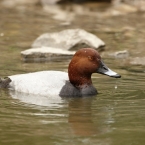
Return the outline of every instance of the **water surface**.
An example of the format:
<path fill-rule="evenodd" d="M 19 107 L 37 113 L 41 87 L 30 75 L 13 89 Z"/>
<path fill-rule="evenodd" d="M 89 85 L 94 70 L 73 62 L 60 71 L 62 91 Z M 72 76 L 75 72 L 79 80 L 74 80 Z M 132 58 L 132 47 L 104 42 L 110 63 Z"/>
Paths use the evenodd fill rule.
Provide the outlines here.
<path fill-rule="evenodd" d="M 123 76 L 120 80 L 97 74 L 92 75 L 93 82 L 99 93 L 98 95 L 92 97 L 76 98 L 65 98 L 52 102 L 46 101 L 47 98 L 43 97 L 39 100 L 39 97 L 32 99 L 33 103 L 25 100 L 21 100 L 17 98 L 13 98 L 9 91 L 5 90 L 0 90 L 0 144 L 7 145 L 11 144 L 16 145 L 24 145 L 28 144 L 35 145 L 66 145 L 70 144 L 79 145 L 144 145 L 145 139 L 145 107 L 144 103 L 145 93 L 144 87 L 145 77 L 145 71 L 144 66 L 133 66 L 121 59 L 117 59 L 103 55 L 104 60 L 109 67 Z M 35 39 L 39 35 L 46 32 L 51 32 L 63 30 L 67 28 L 82 28 L 97 35 L 107 43 L 106 52 L 122 50 L 127 48 L 131 52 L 131 56 L 143 56 L 143 43 L 144 31 L 139 32 L 136 28 L 144 29 L 144 13 L 138 14 L 131 14 L 128 16 L 115 17 L 104 19 L 94 19 L 94 17 L 80 16 L 76 17 L 74 21 L 68 25 L 62 25 L 62 21 L 54 20 L 51 15 L 43 12 L 40 7 L 34 6 L 36 7 L 25 7 L 21 9 L 8 9 L 1 6 L 0 13 L 0 35 L 1 33 L 0 42 L 0 55 L 1 59 L 0 64 L 0 75 L 3 77 L 9 75 L 45 70 L 54 70 L 67 71 L 67 67 L 70 59 L 60 60 L 42 63 L 22 63 L 20 55 L 20 51 L 27 49 Z M 120 33 L 119 29 L 127 26 L 133 27 L 135 29 L 130 35 L 124 35 L 124 31 Z M 109 27 L 114 30 L 108 31 L 102 31 Z M 137 48 L 138 53 L 134 53 Z M 141 23 L 137 23 L 139 19 Z M 37 103 L 41 101 L 41 105 Z M 132 33 L 136 35 L 131 36 Z"/>

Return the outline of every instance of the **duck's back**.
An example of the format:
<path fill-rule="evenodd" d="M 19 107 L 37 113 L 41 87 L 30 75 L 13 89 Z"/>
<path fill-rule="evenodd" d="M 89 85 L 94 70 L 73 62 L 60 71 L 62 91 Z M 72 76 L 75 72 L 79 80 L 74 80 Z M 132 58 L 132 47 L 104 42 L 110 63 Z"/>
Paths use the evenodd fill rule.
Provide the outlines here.
<path fill-rule="evenodd" d="M 58 95 L 68 79 L 68 73 L 59 71 L 42 71 L 40 72 L 36 72 L 32 73 L 24 74 L 9 76 L 10 80 L 11 78 L 11 83 L 9 85 L 10 88 L 16 91 L 21 92 L 27 93 L 29 94 L 46 95 Z"/>

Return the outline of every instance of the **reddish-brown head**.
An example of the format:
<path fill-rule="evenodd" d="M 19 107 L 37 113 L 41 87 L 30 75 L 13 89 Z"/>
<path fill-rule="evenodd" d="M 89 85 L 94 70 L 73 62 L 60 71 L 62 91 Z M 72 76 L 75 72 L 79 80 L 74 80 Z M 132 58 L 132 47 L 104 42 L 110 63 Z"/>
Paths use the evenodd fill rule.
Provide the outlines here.
<path fill-rule="evenodd" d="M 68 71 L 70 83 L 71 82 L 73 85 L 78 86 L 85 84 L 92 84 L 91 77 L 92 73 L 95 73 L 98 68 L 99 68 L 100 64 L 101 57 L 100 56 L 96 50 L 91 48 L 83 48 L 79 50 L 78 50 L 73 57 L 69 65 Z"/>
<path fill-rule="evenodd" d="M 120 78 L 121 76 L 107 67 L 101 59 L 100 55 L 98 53 L 95 49 L 89 48 L 83 48 L 79 50 L 78 50 L 73 57 L 69 65 L 68 71 L 69 77 L 70 82 L 74 85 L 78 87 L 81 87 L 83 85 L 88 85 L 92 84 L 91 77 L 92 73 L 98 73 L 106 75 L 112 77 L 116 78 Z"/>

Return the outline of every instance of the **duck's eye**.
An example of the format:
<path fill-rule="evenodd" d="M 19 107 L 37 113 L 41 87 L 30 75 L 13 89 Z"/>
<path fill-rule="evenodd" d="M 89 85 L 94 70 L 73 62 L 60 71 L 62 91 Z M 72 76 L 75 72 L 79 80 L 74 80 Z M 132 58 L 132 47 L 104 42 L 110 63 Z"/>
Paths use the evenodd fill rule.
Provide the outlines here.
<path fill-rule="evenodd" d="M 88 56 L 88 58 L 91 62 L 93 59 L 93 57 L 92 56 Z"/>

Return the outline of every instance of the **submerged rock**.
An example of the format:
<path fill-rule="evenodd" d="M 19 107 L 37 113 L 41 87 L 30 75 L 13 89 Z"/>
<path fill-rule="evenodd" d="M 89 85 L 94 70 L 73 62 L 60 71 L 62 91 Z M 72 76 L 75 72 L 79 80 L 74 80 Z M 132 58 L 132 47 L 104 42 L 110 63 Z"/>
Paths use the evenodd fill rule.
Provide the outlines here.
<path fill-rule="evenodd" d="M 126 58 L 130 55 L 129 54 L 128 50 L 123 50 L 125 51 L 119 51 L 114 53 L 115 58 Z"/>
<path fill-rule="evenodd" d="M 128 50 L 122 50 L 124 51 L 111 52 L 105 52 L 101 55 L 105 56 L 105 55 L 109 56 L 120 59 L 126 58 L 125 59 L 129 57 L 129 53 Z"/>
<path fill-rule="evenodd" d="M 137 57 L 133 58 L 130 58 L 130 64 L 135 65 L 145 65 L 145 57 Z"/>
<path fill-rule="evenodd" d="M 96 49 L 100 47 L 100 46 L 104 46 L 106 44 L 103 41 L 96 36 L 82 29 L 67 29 L 69 30 L 64 30 L 59 32 L 49 33 L 47 33 L 43 34 L 36 39 L 32 45 L 33 48 L 39 48 L 44 46 L 47 47 L 59 48 L 63 50 L 71 50 L 73 47 L 81 45 L 87 45 L 85 46 L 96 48 Z"/>

